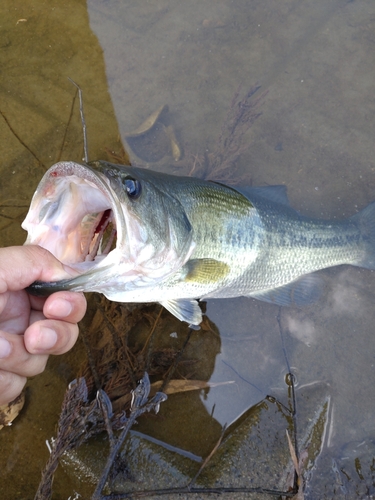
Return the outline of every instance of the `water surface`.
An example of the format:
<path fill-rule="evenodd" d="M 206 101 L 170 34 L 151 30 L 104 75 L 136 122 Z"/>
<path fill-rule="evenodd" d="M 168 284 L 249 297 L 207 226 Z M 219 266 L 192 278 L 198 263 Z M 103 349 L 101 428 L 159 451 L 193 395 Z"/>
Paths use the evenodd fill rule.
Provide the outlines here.
<path fill-rule="evenodd" d="M 21 244 L 25 237 L 20 226 L 36 186 L 45 170 L 58 159 L 80 160 L 83 154 L 78 111 L 71 108 L 75 90 L 66 78 L 71 77 L 83 87 L 91 158 L 107 158 L 107 150 L 119 152 L 128 134 L 161 105 L 169 104 L 169 117 L 186 159 L 214 151 L 232 98 L 240 85 L 243 93 L 257 83 L 268 92 L 261 107 L 262 113 L 246 136 L 247 147 L 232 174 L 253 185 L 287 184 L 291 205 L 305 215 L 326 218 L 343 218 L 354 214 L 375 198 L 373 135 L 375 129 L 374 74 L 375 17 L 372 0 L 350 1 L 249 0 L 173 2 L 169 0 L 142 2 L 96 1 L 42 2 L 3 1 L 0 36 L 1 77 L 0 84 L 1 184 L 0 245 Z M 206 345 L 201 354 L 210 366 L 212 382 L 235 381 L 230 385 L 173 396 L 161 410 L 162 420 L 141 422 L 126 451 L 141 487 L 182 483 L 197 471 L 197 463 L 214 445 L 224 424 L 236 424 L 206 477 L 207 482 L 285 488 L 288 457 L 285 429 L 290 423 L 265 397 L 269 394 L 288 406 L 287 360 L 297 378 L 297 411 L 301 449 L 309 443 L 311 451 L 306 498 L 361 498 L 374 492 L 374 343 L 373 339 L 375 278 L 372 271 L 343 267 L 324 273 L 328 290 L 318 303 L 302 310 L 286 309 L 248 299 L 214 300 L 207 303 L 207 314 L 220 331 L 220 341 L 211 351 Z M 53 436 L 65 385 L 76 375 L 66 357 L 52 362 L 47 373 L 29 383 L 26 409 L 12 427 L 1 431 L 1 483 L 7 487 L 7 498 L 31 498 L 36 490 L 40 471 L 48 454 L 44 441 Z M 78 457 L 80 474 L 68 463 L 56 482 L 57 498 L 67 498 L 86 483 L 88 492 L 99 474 L 104 441 L 100 438 Z M 174 173 L 179 170 L 171 155 L 151 167 Z M 143 432 L 175 448 L 185 456 L 143 439 Z"/>

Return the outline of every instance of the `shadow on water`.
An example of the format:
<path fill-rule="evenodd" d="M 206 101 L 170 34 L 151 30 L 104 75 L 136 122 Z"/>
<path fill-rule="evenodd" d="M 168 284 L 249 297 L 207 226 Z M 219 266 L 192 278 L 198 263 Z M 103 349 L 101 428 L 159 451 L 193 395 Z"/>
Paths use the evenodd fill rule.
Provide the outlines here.
<path fill-rule="evenodd" d="M 244 91 L 258 82 L 268 93 L 261 107 L 262 114 L 242 140 L 250 145 L 221 175 L 257 185 L 286 183 L 293 207 L 308 215 L 330 218 L 350 216 L 375 198 L 373 143 L 374 117 L 374 18 L 371 0 L 361 2 L 277 0 L 221 2 L 156 2 L 138 3 L 100 0 L 53 2 L 3 2 L 0 38 L 1 69 L 0 92 L 1 175 L 0 246 L 23 243 L 25 237 L 20 227 L 33 193 L 45 169 L 60 159 L 80 161 L 84 152 L 75 90 L 66 77 L 76 80 L 83 88 L 90 158 L 123 158 L 122 145 L 145 119 L 168 103 L 168 120 L 158 127 L 157 145 L 165 147 L 165 157 L 158 150 L 157 163 L 147 165 L 164 171 L 204 176 L 232 98 L 241 83 Z M 300 463 L 306 485 L 305 498 L 360 498 L 374 494 L 374 383 L 373 300 L 375 290 L 373 272 L 342 267 L 325 273 L 327 292 L 318 304 L 302 310 L 284 309 L 249 299 L 214 300 L 207 302 L 207 328 L 193 334 L 176 368 L 177 378 L 214 384 L 183 393 L 180 386 L 162 405 L 157 415 L 141 417 L 130 433 L 116 465 L 115 488 L 131 490 L 187 485 L 222 436 L 221 444 L 195 483 L 201 487 L 242 486 L 287 490 L 295 478 L 285 430 L 292 434 L 290 387 L 286 382 L 287 362 L 296 377 L 297 429 Z M 72 353 L 51 360 L 45 373 L 28 382 L 25 408 L 13 425 L 0 431 L 0 476 L 4 498 L 33 498 L 49 454 L 45 441 L 56 435 L 56 427 L 66 386 L 80 373 L 85 351 L 82 338 Z M 160 377 L 160 365 L 167 372 L 185 340 L 186 329 L 163 311 L 154 332 L 158 362 L 153 364 L 140 355 L 160 311 L 159 305 L 136 310 L 95 300 L 82 328 L 95 356 L 105 351 L 107 336 L 99 335 L 111 324 L 123 324 L 121 335 L 132 349 L 132 365 L 140 369 L 128 383 L 133 389 L 144 366 L 152 366 L 151 383 Z M 53 485 L 56 498 L 90 497 L 100 476 L 109 447 L 104 433 L 63 456 Z M 169 126 L 183 156 L 175 161 Z M 107 322 L 97 316 L 100 304 Z"/>

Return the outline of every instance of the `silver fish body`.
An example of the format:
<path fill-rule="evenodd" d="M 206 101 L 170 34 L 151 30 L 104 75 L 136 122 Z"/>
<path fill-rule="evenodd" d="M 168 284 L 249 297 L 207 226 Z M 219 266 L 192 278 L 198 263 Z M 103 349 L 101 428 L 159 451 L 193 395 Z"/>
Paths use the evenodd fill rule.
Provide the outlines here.
<path fill-rule="evenodd" d="M 49 169 L 38 186 L 23 226 L 28 232 L 27 244 L 38 244 L 48 249 L 60 260 L 77 271 L 77 276 L 53 283 L 33 283 L 31 293 L 48 294 L 58 290 L 89 291 L 101 292 L 110 299 L 121 302 L 159 302 L 180 319 L 194 325 L 201 323 L 202 314 L 196 299 L 248 296 L 282 305 L 303 304 L 314 299 L 320 293 L 320 282 L 314 271 L 344 263 L 375 269 L 375 204 L 371 204 L 361 212 L 343 221 L 316 220 L 301 216 L 289 206 L 284 187 L 243 188 L 187 177 L 174 176 L 128 166 L 121 166 L 99 161 L 88 165 L 71 162 L 60 162 Z M 104 245 L 104 235 L 112 227 L 109 243 Z"/>

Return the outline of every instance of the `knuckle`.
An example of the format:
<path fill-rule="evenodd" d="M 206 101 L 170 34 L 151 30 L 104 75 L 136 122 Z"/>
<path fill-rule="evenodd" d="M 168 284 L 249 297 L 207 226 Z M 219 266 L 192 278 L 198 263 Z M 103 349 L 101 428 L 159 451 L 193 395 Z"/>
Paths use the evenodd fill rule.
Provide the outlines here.
<path fill-rule="evenodd" d="M 15 399 L 22 391 L 27 379 L 25 377 L 17 375 L 11 372 L 0 370 L 0 405 L 4 405 Z"/>

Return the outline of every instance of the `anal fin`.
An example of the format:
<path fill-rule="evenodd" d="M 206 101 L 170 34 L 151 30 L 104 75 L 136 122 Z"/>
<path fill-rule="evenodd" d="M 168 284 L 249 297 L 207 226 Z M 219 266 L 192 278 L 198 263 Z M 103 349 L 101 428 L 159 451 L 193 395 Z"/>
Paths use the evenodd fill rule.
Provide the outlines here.
<path fill-rule="evenodd" d="M 300 306 L 312 304 L 317 301 L 322 294 L 324 289 L 324 282 L 323 277 L 313 274 L 302 277 L 286 285 L 275 288 L 253 293 L 248 296 L 267 302 L 282 306 Z"/>

